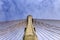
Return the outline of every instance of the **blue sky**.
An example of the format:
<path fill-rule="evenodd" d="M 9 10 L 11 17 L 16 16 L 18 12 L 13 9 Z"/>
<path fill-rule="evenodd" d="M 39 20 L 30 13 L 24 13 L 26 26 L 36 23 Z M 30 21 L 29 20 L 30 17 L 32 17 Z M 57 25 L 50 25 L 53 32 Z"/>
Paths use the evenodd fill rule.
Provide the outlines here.
<path fill-rule="evenodd" d="M 24 19 L 28 16 L 26 15 L 31 15 L 35 18 L 40 19 L 55 19 L 60 20 L 60 0 L 0 0 L 0 21 L 14 20 L 17 20 Z"/>

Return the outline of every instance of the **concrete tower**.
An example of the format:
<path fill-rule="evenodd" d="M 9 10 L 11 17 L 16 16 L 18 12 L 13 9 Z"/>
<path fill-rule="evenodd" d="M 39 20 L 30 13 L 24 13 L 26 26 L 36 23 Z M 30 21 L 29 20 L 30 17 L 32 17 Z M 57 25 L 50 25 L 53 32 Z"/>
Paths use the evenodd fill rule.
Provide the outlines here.
<path fill-rule="evenodd" d="M 27 26 L 25 30 L 24 36 L 23 40 L 37 40 L 37 36 L 36 36 L 34 28 L 32 22 L 32 16 L 30 14 L 27 18 Z"/>

